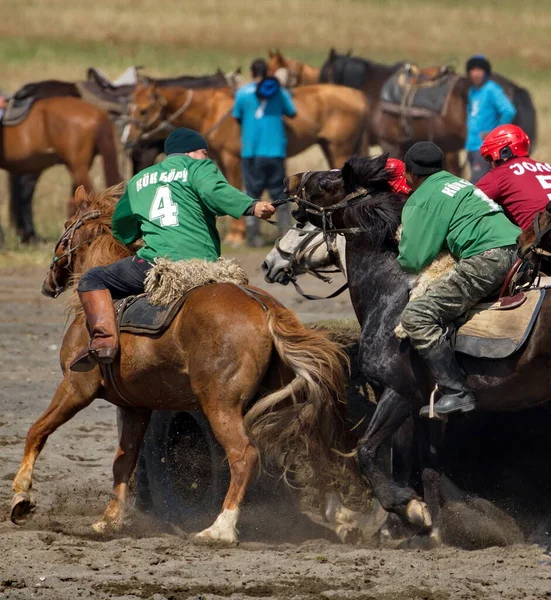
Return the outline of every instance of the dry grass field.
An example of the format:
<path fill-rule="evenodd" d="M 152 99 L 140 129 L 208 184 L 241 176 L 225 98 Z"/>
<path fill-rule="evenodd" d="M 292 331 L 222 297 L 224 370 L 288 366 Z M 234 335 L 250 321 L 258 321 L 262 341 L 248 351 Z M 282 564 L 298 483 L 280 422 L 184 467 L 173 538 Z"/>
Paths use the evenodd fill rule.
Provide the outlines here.
<path fill-rule="evenodd" d="M 407 59 L 424 65 L 451 63 L 461 70 L 467 56 L 479 52 L 488 54 L 497 70 L 531 90 L 539 113 L 540 142 L 535 156 L 549 160 L 551 154 L 551 56 L 549 52 L 548 34 L 551 29 L 551 2 L 526 0 L 520 5 L 514 0 L 461 0 L 261 0 L 255 3 L 242 0 L 206 0 L 196 3 L 167 0 L 161 3 L 151 0 L 97 0 L 90 4 L 71 0 L 0 0 L 0 88 L 10 91 L 29 81 L 51 78 L 74 80 L 82 78 L 88 66 L 97 66 L 113 77 L 132 64 L 146 66 L 146 72 L 155 75 L 199 74 L 213 72 L 218 66 L 227 72 L 240 65 L 245 69 L 252 58 L 266 55 L 268 48 L 278 47 L 287 54 L 317 65 L 322 63 L 331 47 L 383 62 Z M 63 167 L 57 167 L 42 175 L 35 201 L 35 212 L 38 231 L 50 240 L 59 234 L 70 183 Z M 0 263 L 27 260 L 42 262 L 44 253 L 22 252 L 12 232 L 8 232 L 9 255 L 0 256 Z M 314 149 L 289 162 L 289 170 L 323 166 L 321 155 Z M 0 223 L 7 224 L 7 180 L 3 173 L 0 177 Z M 95 164 L 94 179 L 98 186 L 102 185 L 102 171 Z"/>

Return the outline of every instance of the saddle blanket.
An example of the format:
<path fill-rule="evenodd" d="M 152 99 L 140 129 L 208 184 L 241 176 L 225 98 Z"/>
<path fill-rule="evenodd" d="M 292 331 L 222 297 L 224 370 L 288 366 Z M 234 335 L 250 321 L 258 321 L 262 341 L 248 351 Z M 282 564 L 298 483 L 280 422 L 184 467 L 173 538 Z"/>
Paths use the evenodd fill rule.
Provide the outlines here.
<path fill-rule="evenodd" d="M 547 289 L 534 289 L 524 293 L 525 301 L 513 303 L 511 308 L 498 307 L 491 303 L 479 303 L 469 311 L 456 331 L 454 345 L 455 351 L 479 358 L 486 358 L 499 359 L 508 357 L 521 348 L 528 338 L 539 313 L 546 294 Z"/>
<path fill-rule="evenodd" d="M 385 83 L 382 89 L 380 98 L 383 111 L 415 117 L 428 117 L 442 114 L 445 110 L 449 97 L 458 78 L 456 74 L 445 74 L 433 80 L 420 82 L 416 78 L 411 80 L 405 70 L 400 70 Z"/>

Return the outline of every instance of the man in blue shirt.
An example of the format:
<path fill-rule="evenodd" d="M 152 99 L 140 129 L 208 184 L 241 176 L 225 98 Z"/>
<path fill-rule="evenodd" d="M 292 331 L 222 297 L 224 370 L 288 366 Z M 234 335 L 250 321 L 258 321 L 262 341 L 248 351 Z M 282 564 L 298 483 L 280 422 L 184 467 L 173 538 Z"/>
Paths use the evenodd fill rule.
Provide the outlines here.
<path fill-rule="evenodd" d="M 497 126 L 512 123 L 516 114 L 515 107 L 500 85 L 489 79 L 491 72 L 490 62 L 482 55 L 475 55 L 468 60 L 466 66 L 467 75 L 471 83 L 471 87 L 468 93 L 467 116 L 467 131 L 466 148 L 471 169 L 471 182 L 475 183 L 489 172 L 490 166 L 481 156 L 479 150 L 482 143 L 487 134 Z"/>
<path fill-rule="evenodd" d="M 232 114 L 241 125 L 241 151 L 243 176 L 246 194 L 257 200 L 266 189 L 273 200 L 279 200 L 284 198 L 285 159 L 287 150 L 287 139 L 282 116 L 295 117 L 296 111 L 289 92 L 281 87 L 277 79 L 273 77 L 267 77 L 268 65 L 263 59 L 256 59 L 251 65 L 252 82 L 237 91 Z M 263 244 L 257 219 L 247 217 L 247 238 L 249 245 L 258 246 Z M 290 207 L 284 204 L 278 211 L 278 222 L 281 234 L 285 233 L 284 228 L 290 224 Z"/>

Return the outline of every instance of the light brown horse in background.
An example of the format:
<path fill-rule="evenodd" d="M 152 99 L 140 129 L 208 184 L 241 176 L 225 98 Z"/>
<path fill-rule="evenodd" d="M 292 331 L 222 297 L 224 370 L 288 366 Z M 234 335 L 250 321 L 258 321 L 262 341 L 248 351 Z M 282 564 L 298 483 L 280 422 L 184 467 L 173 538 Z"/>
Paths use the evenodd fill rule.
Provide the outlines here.
<path fill-rule="evenodd" d="M 268 54 L 269 58 L 268 63 L 268 75 L 281 77 L 280 81 L 282 85 L 288 88 L 293 88 L 299 86 L 316 84 L 319 83 L 321 68 L 314 67 L 298 60 L 283 56 L 278 48 L 274 51 L 270 50 Z"/>
<path fill-rule="evenodd" d="M 181 87 L 160 87 L 151 82 L 138 83 L 128 110 L 130 122 L 129 141 L 134 142 L 155 135 L 160 138 L 166 137 L 168 132 L 163 124 L 175 127 L 189 127 L 201 133 L 207 138 L 210 156 L 215 160 L 231 185 L 242 189 L 240 126 L 231 115 L 234 100 L 228 88 L 191 90 Z M 294 91 L 293 98 L 298 114 L 294 119 L 285 119 L 288 142 L 287 156 L 293 156 L 316 144 L 320 146 L 330 168 L 338 168 L 353 154 L 363 154 L 368 147 L 367 130 L 369 107 L 364 94 L 357 90 L 337 85 L 312 85 L 298 88 Z M 232 227 L 225 241 L 229 243 L 242 244 L 245 238 L 245 222 L 232 220 Z"/>
<path fill-rule="evenodd" d="M 49 406 L 28 432 L 23 460 L 13 483 L 12 522 L 19 524 L 29 517 L 34 505 L 31 493 L 34 464 L 50 434 L 99 397 L 119 407 L 122 418 L 122 430 L 113 468 L 114 484 L 112 497 L 103 516 L 93 527 L 99 534 L 123 527 L 124 507 L 128 484 L 152 410 L 162 409 L 183 411 L 202 409 L 227 456 L 231 475 L 229 488 L 220 514 L 212 526 L 200 533 L 199 537 L 231 542 L 237 541 L 236 526 L 240 504 L 261 453 L 274 457 L 285 469 L 296 450 L 303 450 L 323 486 L 341 457 L 330 450 L 338 446 L 343 424 L 347 358 L 343 351 L 323 334 L 304 327 L 292 312 L 262 290 L 230 284 L 213 284 L 193 289 L 168 330 L 161 336 L 144 336 L 122 333 L 120 358 L 113 366 L 114 385 L 99 365 L 90 372 L 78 373 L 69 370 L 69 365 L 79 351 L 88 344 L 89 335 L 82 315 L 77 315 L 65 334 L 60 353 L 63 378 Z M 75 194 L 76 214 L 66 223 L 65 231 L 56 246 L 54 259 L 43 285 L 43 294 L 54 297 L 66 288 L 74 277 L 92 267 L 111 263 L 131 253 L 112 236 L 110 225 L 113 211 L 123 185 L 100 194 L 88 196 L 81 186 Z"/>
<path fill-rule="evenodd" d="M 121 181 L 118 164 L 116 135 L 111 121 L 107 112 L 80 99 L 71 97 L 55 97 L 36 100 L 24 121 L 14 126 L 5 126 L 0 128 L 1 142 L 0 167 L 14 174 L 39 173 L 55 164 L 65 164 L 72 178 L 73 188 L 68 207 L 68 216 L 74 215 L 73 193 L 81 184 L 88 191 L 92 191 L 93 187 L 89 173 L 94 158 L 98 153 L 103 159 L 106 186 L 111 186 Z"/>

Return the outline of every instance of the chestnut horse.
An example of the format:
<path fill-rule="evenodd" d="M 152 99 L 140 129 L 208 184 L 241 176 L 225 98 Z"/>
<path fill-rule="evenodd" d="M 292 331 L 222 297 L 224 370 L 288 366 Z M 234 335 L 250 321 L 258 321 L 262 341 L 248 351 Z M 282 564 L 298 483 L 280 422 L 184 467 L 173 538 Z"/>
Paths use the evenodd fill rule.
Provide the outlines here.
<path fill-rule="evenodd" d="M 121 181 L 118 165 L 116 138 L 114 127 L 107 112 L 80 99 L 71 97 L 56 97 L 36 100 L 31 108 L 27 117 L 18 125 L 0 127 L 1 143 L 0 167 L 16 175 L 28 173 L 40 173 L 47 168 L 57 164 L 65 164 L 72 178 L 73 191 L 81 185 L 88 191 L 92 191 L 93 187 L 89 174 L 94 157 L 98 154 L 103 158 L 106 185 L 111 186 Z M 66 210 L 70 216 L 74 213 L 73 194 Z"/>
<path fill-rule="evenodd" d="M 274 51 L 269 50 L 268 71 L 268 75 L 273 76 L 277 76 L 280 80 L 281 84 L 288 88 L 293 88 L 299 86 L 315 84 L 319 83 L 321 69 L 307 64 L 295 59 L 288 58 L 283 56 L 279 49 Z"/>
<path fill-rule="evenodd" d="M 240 126 L 231 115 L 233 100 L 230 88 L 191 90 L 180 87 L 160 87 L 153 83 L 139 83 L 133 95 L 129 109 L 130 122 L 129 141 L 134 143 L 156 137 L 164 139 L 173 127 L 189 127 L 198 131 L 206 137 L 209 144 L 209 153 L 219 166 L 231 185 L 241 189 L 242 185 L 240 157 Z M 298 114 L 294 119 L 285 119 L 288 141 L 287 156 L 293 156 L 316 144 L 321 147 L 330 168 L 340 167 L 350 155 L 364 153 L 367 149 L 367 136 L 368 104 L 363 94 L 356 90 L 336 85 L 312 85 L 295 89 L 293 98 Z M 245 238 L 245 221 L 241 220 L 232 222 L 232 228 L 225 241 L 229 243 L 242 244 Z"/>
<path fill-rule="evenodd" d="M 98 366 L 87 374 L 69 371 L 69 365 L 79 351 L 87 345 L 89 337 L 83 316 L 77 314 L 65 335 L 60 354 L 63 378 L 49 406 L 28 432 L 23 460 L 13 483 L 12 522 L 20 524 L 29 516 L 34 504 L 31 493 L 34 464 L 49 435 L 97 398 L 102 398 L 121 408 L 122 430 L 113 468 L 114 482 L 113 494 L 103 516 L 93 527 L 98 534 L 122 528 L 127 487 L 152 410 L 203 410 L 218 441 L 225 450 L 230 468 L 230 485 L 220 514 L 212 526 L 200 533 L 199 537 L 232 542 L 237 540 L 236 526 L 239 508 L 260 453 L 273 456 L 283 467 L 287 467 L 295 450 L 303 450 L 323 485 L 343 460 L 331 450 L 338 444 L 344 425 L 343 417 L 346 379 L 344 368 L 347 362 L 345 353 L 324 335 L 304 327 L 293 313 L 260 289 L 229 284 L 211 284 L 193 290 L 168 329 L 162 336 L 144 336 L 122 333 L 120 359 L 114 364 L 111 377 Z M 45 295 L 54 297 L 67 288 L 74 277 L 94 266 L 109 264 L 132 253 L 113 237 L 110 228 L 112 214 L 123 186 L 88 196 L 81 186 L 75 194 L 76 214 L 67 221 L 64 232 L 56 246 L 53 261 L 41 289 Z"/>

